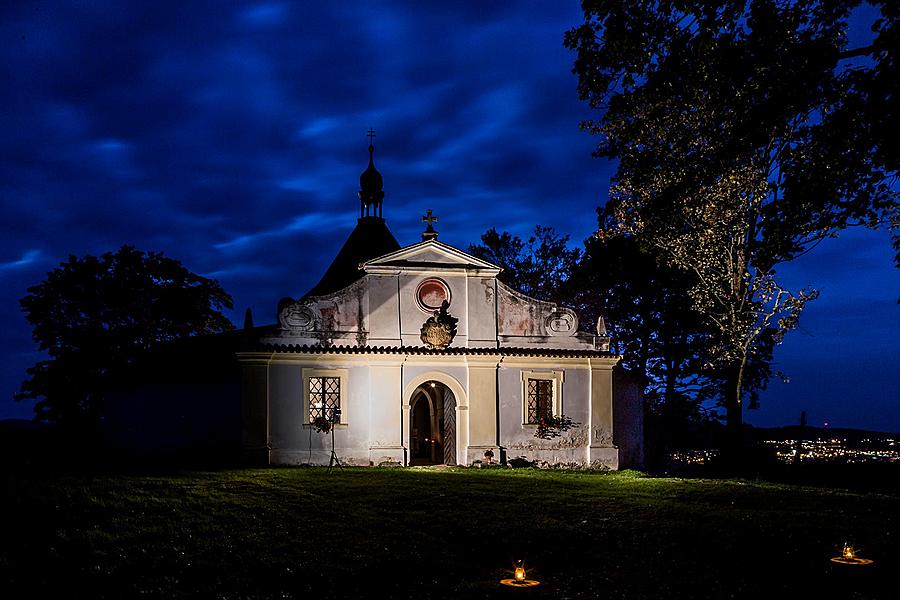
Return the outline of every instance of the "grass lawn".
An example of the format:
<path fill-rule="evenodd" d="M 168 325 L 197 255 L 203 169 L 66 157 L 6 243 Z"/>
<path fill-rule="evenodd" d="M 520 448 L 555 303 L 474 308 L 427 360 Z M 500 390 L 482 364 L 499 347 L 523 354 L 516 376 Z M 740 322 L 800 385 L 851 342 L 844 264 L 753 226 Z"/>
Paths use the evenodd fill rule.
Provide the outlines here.
<path fill-rule="evenodd" d="M 900 495 L 726 480 L 646 478 L 636 474 L 482 469 L 353 469 L 331 474 L 319 468 L 253 469 L 159 475 L 59 475 L 6 472 L 0 505 L 0 597 L 121 598 L 630 598 L 898 598 Z M 829 561 L 844 540 L 853 540 L 877 564 L 832 571 Z M 504 589 L 497 581 L 510 576 L 513 560 L 523 557 L 540 586 L 529 589 Z"/>

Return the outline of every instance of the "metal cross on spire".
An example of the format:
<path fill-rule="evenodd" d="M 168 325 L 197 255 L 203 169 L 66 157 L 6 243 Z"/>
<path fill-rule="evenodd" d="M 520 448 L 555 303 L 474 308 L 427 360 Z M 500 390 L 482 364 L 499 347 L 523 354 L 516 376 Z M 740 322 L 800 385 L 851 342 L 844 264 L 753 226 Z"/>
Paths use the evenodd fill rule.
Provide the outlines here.
<path fill-rule="evenodd" d="M 368 131 L 367 135 L 368 139 L 369 137 L 370 145 L 373 145 L 373 138 L 376 137 L 375 131 L 374 129 L 370 127 Z"/>
<path fill-rule="evenodd" d="M 426 228 L 422 235 L 423 241 L 437 239 L 438 233 L 433 227 L 433 223 L 439 221 L 438 217 L 434 216 L 431 209 L 428 209 L 426 213 L 422 218 L 422 222 L 427 224 Z"/>

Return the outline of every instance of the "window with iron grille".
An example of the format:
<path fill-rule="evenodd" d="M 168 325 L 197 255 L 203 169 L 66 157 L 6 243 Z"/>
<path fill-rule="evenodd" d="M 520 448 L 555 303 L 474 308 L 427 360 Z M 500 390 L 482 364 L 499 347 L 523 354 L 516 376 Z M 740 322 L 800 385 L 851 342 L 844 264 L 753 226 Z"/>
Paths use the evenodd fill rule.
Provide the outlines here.
<path fill-rule="evenodd" d="M 551 417 L 553 413 L 553 392 L 554 380 L 550 379 L 529 379 L 527 381 L 527 424 L 539 424 L 541 417 Z"/>
<path fill-rule="evenodd" d="M 308 377 L 308 383 L 309 413 L 308 417 L 310 423 L 319 417 L 323 417 L 331 419 L 335 409 L 340 409 L 340 397 L 341 393 L 340 384 L 340 377 Z"/>

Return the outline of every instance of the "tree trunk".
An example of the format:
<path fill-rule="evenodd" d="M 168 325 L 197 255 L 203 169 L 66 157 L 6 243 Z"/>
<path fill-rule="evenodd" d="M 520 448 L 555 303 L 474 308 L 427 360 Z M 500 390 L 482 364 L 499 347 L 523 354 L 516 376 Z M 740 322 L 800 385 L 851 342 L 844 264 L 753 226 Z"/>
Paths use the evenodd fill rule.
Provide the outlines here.
<path fill-rule="evenodd" d="M 666 361 L 666 370 L 664 382 L 663 401 L 663 431 L 666 453 L 670 452 L 685 439 L 684 430 L 687 424 L 683 416 L 682 408 L 679 404 L 684 400 L 676 395 L 676 387 L 677 381 L 674 361 L 669 357 Z"/>
<path fill-rule="evenodd" d="M 726 468 L 733 471 L 739 468 L 742 461 L 743 442 L 742 387 L 744 361 L 740 362 L 727 367 L 726 387 L 724 394 L 726 413 L 726 420 L 725 437 L 722 447 L 722 454 Z"/>

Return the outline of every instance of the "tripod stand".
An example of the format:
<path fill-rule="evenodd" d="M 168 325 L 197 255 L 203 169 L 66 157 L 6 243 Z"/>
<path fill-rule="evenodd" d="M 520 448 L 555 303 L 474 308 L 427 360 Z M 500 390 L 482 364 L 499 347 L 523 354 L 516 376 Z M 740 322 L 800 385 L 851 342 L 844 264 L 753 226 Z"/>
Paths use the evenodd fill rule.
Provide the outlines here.
<path fill-rule="evenodd" d="M 343 472 L 343 467 L 335 451 L 335 436 L 334 432 L 336 423 L 340 422 L 340 416 L 341 412 L 340 409 L 333 409 L 331 417 L 332 424 L 331 427 L 331 454 L 327 473 L 331 473 L 334 466 L 337 465 L 339 469 Z"/>

